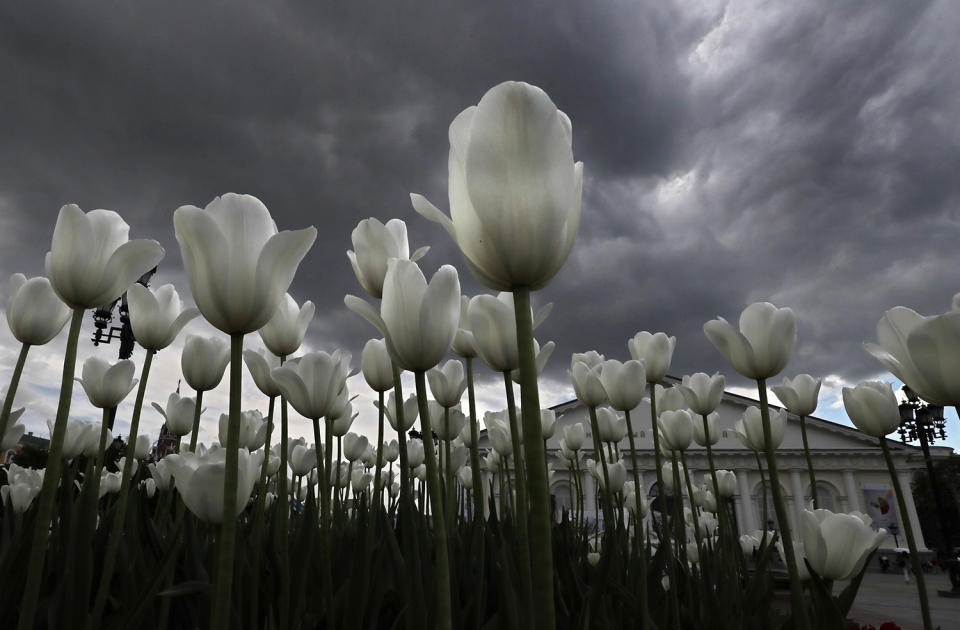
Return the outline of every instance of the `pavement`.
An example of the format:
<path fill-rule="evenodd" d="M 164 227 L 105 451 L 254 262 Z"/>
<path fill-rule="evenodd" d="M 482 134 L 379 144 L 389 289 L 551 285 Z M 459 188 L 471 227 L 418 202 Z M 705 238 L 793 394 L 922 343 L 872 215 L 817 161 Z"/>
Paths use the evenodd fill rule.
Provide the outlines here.
<path fill-rule="evenodd" d="M 903 574 L 893 568 L 887 573 L 868 571 L 865 575 L 849 617 L 860 624 L 871 624 L 878 628 L 884 621 L 894 621 L 904 630 L 922 630 L 922 626 L 918 594 L 915 580 L 911 577 L 911 584 L 905 584 Z M 943 630 L 960 630 L 960 598 L 947 598 L 938 596 L 937 590 L 950 590 L 949 578 L 946 573 L 925 573 L 933 625 Z M 845 584 L 836 584 L 834 591 L 836 595 Z"/>

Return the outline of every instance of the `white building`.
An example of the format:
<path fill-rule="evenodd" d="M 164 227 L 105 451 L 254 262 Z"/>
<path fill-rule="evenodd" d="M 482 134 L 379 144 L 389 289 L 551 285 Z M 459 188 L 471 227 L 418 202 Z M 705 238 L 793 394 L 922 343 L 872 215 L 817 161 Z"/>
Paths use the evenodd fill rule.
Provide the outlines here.
<path fill-rule="evenodd" d="M 895 523 L 899 529 L 899 544 L 904 545 L 902 522 L 884 458 L 876 440 L 850 427 L 810 416 L 806 421 L 808 441 L 815 470 L 820 507 L 836 511 L 862 511 L 872 516 L 875 528 L 884 526 L 889 532 Z M 740 534 L 761 529 L 765 488 L 762 483 L 755 454 L 741 444 L 732 428 L 747 406 L 760 406 L 757 400 L 726 392 L 718 412 L 717 430 L 722 433 L 719 442 L 712 447 L 716 468 L 735 471 L 740 491 L 733 499 L 736 522 Z M 795 532 L 799 511 L 810 505 L 811 493 L 798 416 L 790 414 L 785 437 L 776 454 L 782 491 Z M 582 454 L 584 459 L 594 458 L 589 415 L 586 407 L 575 400 L 552 407 L 557 416 L 557 430 L 547 443 L 549 466 L 556 471 L 551 482 L 551 492 L 558 507 L 569 507 L 573 502 L 572 472 L 558 452 L 563 426 L 582 422 L 588 433 Z M 649 404 L 645 402 L 631 412 L 641 482 L 648 497 L 655 497 L 658 491 Z M 926 468 L 920 448 L 897 441 L 887 440 L 900 481 L 906 494 L 907 512 L 920 550 L 926 548 L 910 488 L 914 472 Z M 710 477 L 706 450 L 694 442 L 686 452 L 687 462 L 696 486 Z M 581 472 L 585 496 L 585 511 L 593 515 L 597 486 L 583 466 Z M 628 439 L 624 438 L 618 446 L 628 470 L 632 471 Z M 950 447 L 930 447 L 933 458 L 947 457 L 953 452 Z M 772 496 L 768 493 L 768 520 L 776 522 Z M 490 446 L 486 432 L 482 430 L 479 443 L 482 452 Z M 769 481 L 765 457 L 761 456 L 765 478 Z M 884 547 L 896 546 L 892 534 Z M 677 380 L 667 377 L 668 385 Z"/>

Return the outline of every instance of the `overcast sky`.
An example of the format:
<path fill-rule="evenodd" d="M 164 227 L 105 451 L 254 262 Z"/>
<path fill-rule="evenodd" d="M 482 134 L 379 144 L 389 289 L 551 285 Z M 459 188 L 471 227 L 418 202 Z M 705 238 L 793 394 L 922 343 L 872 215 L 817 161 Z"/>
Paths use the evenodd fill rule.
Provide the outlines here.
<path fill-rule="evenodd" d="M 733 321 L 748 303 L 764 299 L 795 310 L 800 320 L 798 350 L 783 375 L 805 372 L 826 378 L 818 416 L 842 421 L 838 387 L 869 378 L 891 379 L 862 348 L 885 310 L 901 304 L 929 315 L 947 310 L 960 285 L 960 14 L 952 2 L 732 1 L 408 3 L 404 2 L 256 2 L 4 3 L 0 12 L 0 274 L 39 275 L 61 205 L 117 210 L 131 226 L 131 237 L 158 239 L 167 250 L 153 285 L 171 282 L 192 303 L 172 225 L 172 212 L 182 204 L 204 205 L 223 192 L 253 193 L 267 205 L 281 230 L 316 225 L 319 235 L 290 289 L 297 301 L 313 300 L 318 310 L 308 334 L 307 349 L 347 348 L 356 354 L 375 330 L 343 306 L 343 294 L 361 292 L 346 257 L 352 228 L 364 217 L 405 219 L 413 247 L 432 246 L 422 265 L 429 275 L 444 262 L 457 265 L 466 294 L 482 292 L 442 228 L 415 215 L 407 194 L 418 191 L 447 209 L 447 125 L 501 80 L 523 80 L 542 87 L 573 121 L 574 155 L 586 165 L 580 234 L 566 266 L 534 301 L 556 305 L 537 337 L 559 344 L 541 383 L 544 405 L 572 398 L 566 375 L 570 352 L 595 349 L 613 358 L 629 359 L 625 341 L 639 330 L 663 331 L 679 337 L 671 374 L 721 370 L 738 392 L 749 389 L 704 337 L 701 325 L 719 314 Z M 45 418 L 54 416 L 66 332 L 47 347 L 32 349 L 17 397 L 30 429 L 46 436 Z M 177 384 L 182 337 L 155 360 L 146 400 L 162 402 Z M 4 324 L 0 326 L 0 391 L 6 388 L 19 348 Z M 350 380 L 362 415 L 357 429 L 369 433 L 376 424 L 371 394 L 360 377 Z M 209 396 L 203 440 L 216 440 L 216 418 L 227 402 L 226 383 Z M 502 383 L 479 368 L 481 407 L 502 407 Z M 78 386 L 74 395 L 74 416 L 99 418 Z M 84 340 L 79 360 L 96 353 L 115 359 L 117 346 L 95 348 Z M 155 437 L 162 418 L 145 408 L 141 429 Z M 266 410 L 247 376 L 244 405 Z M 127 427 L 133 395 L 117 417 L 121 434 Z M 960 428 L 951 414 L 952 445 L 960 447 Z M 298 419 L 292 432 L 308 434 L 308 423 Z M 88 340 L 94 327 L 88 316 L 82 336 Z M 213 331 L 197 322 L 187 332 Z"/>

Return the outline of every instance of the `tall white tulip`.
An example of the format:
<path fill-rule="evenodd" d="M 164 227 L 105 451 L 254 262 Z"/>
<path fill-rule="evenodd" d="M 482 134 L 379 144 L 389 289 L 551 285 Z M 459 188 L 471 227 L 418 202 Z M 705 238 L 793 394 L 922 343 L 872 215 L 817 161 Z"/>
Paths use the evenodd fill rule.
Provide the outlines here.
<path fill-rule="evenodd" d="M 659 421 L 660 440 L 663 447 L 671 451 L 684 451 L 690 446 L 693 436 L 693 420 L 688 410 L 680 410 L 676 411 L 666 411 L 660 414 Z"/>
<path fill-rule="evenodd" d="M 395 218 L 388 221 L 385 225 L 376 218 L 368 218 L 359 222 L 352 232 L 351 237 L 355 250 L 348 250 L 347 255 L 356 276 L 363 288 L 375 299 L 381 299 L 389 260 L 393 258 L 417 261 L 429 251 L 429 246 L 421 247 L 410 256 L 406 225 L 404 221 Z"/>
<path fill-rule="evenodd" d="M 607 401 L 607 394 L 601 380 L 602 363 L 591 367 L 585 362 L 575 361 L 569 373 L 576 396 L 581 402 L 589 407 L 597 407 Z"/>
<path fill-rule="evenodd" d="M 201 313 L 215 327 L 230 335 L 254 332 L 268 322 L 288 289 L 299 265 L 316 238 L 316 229 L 312 227 L 300 230 L 279 232 L 268 210 L 260 200 L 253 196 L 228 193 L 213 200 L 203 209 L 193 206 L 183 206 L 174 211 L 174 228 L 193 296 Z"/>
<path fill-rule="evenodd" d="M 196 308 L 183 309 L 182 302 L 173 284 L 163 285 L 155 290 L 134 282 L 127 291 L 131 329 L 138 343 L 147 350 L 158 351 L 170 345 L 185 325 L 200 314 Z"/>
<path fill-rule="evenodd" d="M 138 278 L 158 264 L 163 257 L 164 251 L 157 241 L 142 239 L 128 240 L 129 226 L 116 212 L 99 209 L 84 213 L 76 204 L 62 206 L 58 217 L 50 249 L 46 256 L 46 273 L 55 292 L 72 309 L 89 309 L 108 304 L 120 297 Z"/>
<path fill-rule="evenodd" d="M 767 379 L 781 372 L 791 357 L 797 340 L 796 317 L 791 308 L 778 308 L 769 302 L 758 302 L 750 305 L 742 312 L 739 322 L 739 331 L 722 317 L 707 322 L 703 327 L 705 335 L 741 375 L 754 380 Z"/>
<path fill-rule="evenodd" d="M 570 449 L 577 451 L 583 447 L 586 437 L 586 431 L 584 425 L 581 423 L 576 423 L 572 425 L 568 425 L 563 428 L 563 440 Z"/>
<path fill-rule="evenodd" d="M 601 442 L 608 443 L 619 443 L 627 434 L 627 425 L 624 417 L 617 414 L 612 410 L 606 407 L 600 407 L 596 409 L 598 436 Z"/>
<path fill-rule="evenodd" d="M 188 385 L 193 389 L 199 392 L 209 391 L 216 388 L 222 380 L 227 366 L 230 360 L 230 344 L 220 336 L 203 336 L 190 334 L 186 337 L 181 356 L 181 371 Z"/>
<path fill-rule="evenodd" d="M 44 345 L 58 335 L 70 318 L 71 310 L 55 293 L 48 279 L 44 277 L 35 277 L 28 280 L 22 273 L 14 273 L 10 279 L 10 288 L 6 308 L 6 317 L 11 332 L 17 340 L 26 345 Z"/>
<path fill-rule="evenodd" d="M 301 346 L 307 329 L 314 316 L 315 308 L 311 301 L 306 301 L 299 308 L 293 297 L 287 292 L 281 299 L 271 319 L 259 329 L 258 333 L 268 349 L 277 356 L 284 357 L 294 354 Z"/>

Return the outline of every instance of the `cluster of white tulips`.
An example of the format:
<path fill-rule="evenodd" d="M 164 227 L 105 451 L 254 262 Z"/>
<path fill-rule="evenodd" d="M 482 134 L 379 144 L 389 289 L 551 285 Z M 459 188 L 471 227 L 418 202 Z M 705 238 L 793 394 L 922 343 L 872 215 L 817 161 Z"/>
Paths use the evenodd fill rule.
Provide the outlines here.
<path fill-rule="evenodd" d="M 172 285 L 150 288 L 135 282 L 165 256 L 157 241 L 128 239 L 128 226 L 114 211 L 61 208 L 42 278 L 13 275 L 6 312 L 11 334 L 23 344 L 0 414 L 0 440 L 5 451 L 25 432 L 13 402 L 30 348 L 51 342 L 70 321 L 57 415 L 50 423 L 50 447 L 45 470 L 9 465 L 1 492 L 0 575 L 16 561 L 17 583 L 0 585 L 5 620 L 23 630 L 47 624 L 41 608 L 57 610 L 83 628 L 150 626 L 227 628 L 374 627 L 614 627 L 627 623 L 643 628 L 766 627 L 779 613 L 747 600 L 773 588 L 767 569 L 775 548 L 790 573 L 792 627 L 819 628 L 837 610 L 831 581 L 857 578 L 884 535 L 862 514 L 831 513 L 814 504 L 793 532 L 779 491 L 777 454 L 788 416 L 767 406 L 767 380 L 784 371 L 797 341 L 794 312 L 762 302 L 746 307 L 737 328 L 721 318 L 706 323 L 703 332 L 738 372 L 758 383 L 760 405 L 746 410 L 734 431 L 770 480 L 779 530 L 738 536 L 726 506 L 739 487 L 734 472 L 715 469 L 712 453 L 725 377 L 698 373 L 663 387 L 678 340 L 662 332 L 640 332 L 626 342 L 630 360 L 608 359 L 594 351 L 572 355 L 569 373 L 575 396 L 589 411 L 589 423 L 563 426 L 557 466 L 547 467 L 545 442 L 557 432 L 556 413 L 540 406 L 537 381 L 556 345 L 533 337 L 553 305 L 533 311 L 530 293 L 547 285 L 567 259 L 578 230 L 584 167 L 573 159 L 571 121 L 535 86 L 511 82 L 496 86 L 450 124 L 449 216 L 418 194 L 410 196 L 416 212 L 441 224 L 455 241 L 471 274 L 496 294 L 463 297 L 456 268 L 443 264 L 428 282 L 417 263 L 428 247 L 410 253 L 405 222 L 365 219 L 353 231 L 349 262 L 368 299 L 347 295 L 344 303 L 380 333 L 363 346 L 358 373 L 379 398 L 376 439 L 350 431 L 357 415 L 347 379 L 358 372 L 346 350 L 299 353 L 315 309 L 286 293 L 317 234 L 314 228 L 279 232 L 265 205 L 252 196 L 225 194 L 204 207 L 182 206 L 172 220 L 196 308 L 186 308 Z M 922 397 L 937 404 L 959 404 L 960 311 L 928 319 L 899 307 L 887 313 L 869 350 Z M 180 364 L 188 391 L 152 405 L 177 443 L 173 453 L 155 459 L 139 425 L 153 356 L 169 347 L 190 320 L 200 316 L 225 335 L 186 338 Z M 85 311 L 113 302 L 126 292 L 133 336 L 146 353 L 142 366 L 87 357 L 75 380 L 79 331 Z M 842 393 L 850 418 L 888 454 L 885 438 L 900 422 L 890 385 L 865 383 Z M 804 374 L 771 389 L 801 423 L 816 410 L 820 381 Z M 230 399 L 216 426 L 219 444 L 199 444 L 204 394 L 219 386 L 229 365 Z M 478 418 L 474 387 L 477 357 L 503 381 L 505 408 Z M 654 518 L 639 476 L 638 450 L 653 448 L 658 485 L 677 498 Z M 123 459 L 107 462 L 111 414 L 136 389 Z M 549 503 L 549 478 L 570 474 L 575 505 L 558 520 Z M 100 425 L 69 418 L 74 379 L 104 416 Z M 708 451 L 709 475 L 696 487 L 687 467 L 686 451 L 694 441 Z M 630 411 L 648 404 L 654 421 L 651 444 L 637 444 Z M 265 400 L 265 410 L 240 408 L 243 365 Z M 312 436 L 289 436 L 289 407 L 312 423 Z M 599 489 L 596 506 L 583 505 L 587 478 Z M 921 571 L 916 572 L 925 625 L 931 627 Z M 244 349 L 245 336 L 256 331 L 267 351 Z M 403 394 L 403 371 L 412 373 L 416 392 Z M 481 425 L 491 448 L 480 449 Z M 817 484 L 808 451 L 810 486 Z"/>

